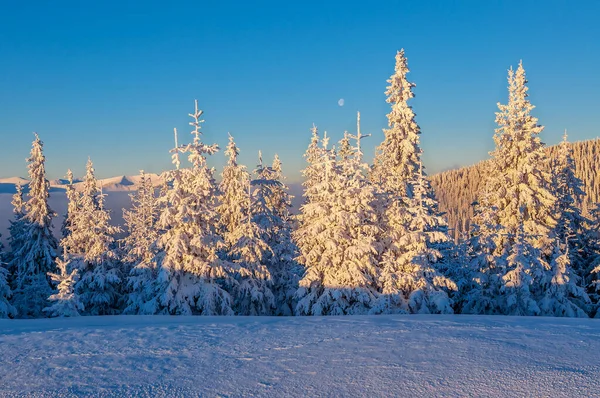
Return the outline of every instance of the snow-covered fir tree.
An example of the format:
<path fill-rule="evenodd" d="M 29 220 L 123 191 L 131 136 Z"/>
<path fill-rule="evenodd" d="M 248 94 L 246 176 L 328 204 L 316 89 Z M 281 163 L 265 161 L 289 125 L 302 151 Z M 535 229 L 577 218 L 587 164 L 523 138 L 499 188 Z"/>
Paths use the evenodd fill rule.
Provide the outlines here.
<path fill-rule="evenodd" d="M 278 155 L 275 156 L 271 167 L 273 171 L 272 177 L 279 183 L 272 186 L 270 199 L 274 214 L 279 223 L 273 226 L 273 234 L 269 243 L 273 254 L 269 269 L 273 280 L 273 291 L 276 302 L 276 315 L 292 315 L 295 307 L 294 296 L 298 288 L 298 283 L 303 271 L 302 267 L 295 259 L 299 253 L 291 235 L 294 228 L 294 221 L 290 211 L 292 207 L 292 197 L 289 193 L 289 188 L 285 183 L 285 179 L 282 168 L 282 163 Z"/>
<path fill-rule="evenodd" d="M 232 234 L 236 227 L 246 220 L 249 214 L 250 204 L 250 197 L 248 192 L 250 181 L 250 177 L 245 166 L 238 164 L 239 149 L 235 143 L 233 137 L 229 134 L 229 142 L 225 151 L 228 161 L 222 173 L 222 179 L 218 189 L 221 191 L 220 202 L 217 208 L 218 215 L 219 231 L 229 249 L 237 240 Z"/>
<path fill-rule="evenodd" d="M 56 267 L 55 259 L 57 254 L 58 243 L 52 232 L 52 220 L 55 215 L 48 204 L 50 182 L 46 179 L 45 166 L 45 157 L 43 153 L 43 144 L 36 133 L 28 160 L 29 186 L 28 200 L 23 204 L 20 190 L 14 200 L 16 219 L 11 228 L 11 252 L 9 268 L 12 274 L 12 280 L 13 302 L 19 317 L 29 318 L 43 316 L 42 311 L 52 290 L 47 274 L 54 271 Z"/>
<path fill-rule="evenodd" d="M 453 313 L 452 302 L 447 292 L 457 290 L 456 284 L 440 272 L 440 263 L 449 252 L 450 241 L 445 220 L 439 213 L 430 185 L 420 167 L 418 179 L 411 186 L 412 196 L 407 203 L 406 212 L 407 219 L 398 221 L 402 225 L 404 233 L 394 238 L 389 250 L 384 254 L 380 278 L 382 293 L 373 311 L 377 313 Z"/>
<path fill-rule="evenodd" d="M 68 270 L 70 262 L 69 256 L 65 249 L 63 258 L 68 260 L 58 259 L 57 262 L 58 273 L 50 273 L 52 280 L 57 286 L 58 292 L 50 296 L 49 301 L 53 303 L 48 307 L 44 308 L 44 312 L 48 313 L 49 317 L 72 317 L 79 316 L 84 311 L 84 307 L 78 295 L 75 291 L 75 284 L 79 281 L 78 269 Z"/>
<path fill-rule="evenodd" d="M 576 187 L 567 188 L 559 181 L 560 189 L 552 187 L 551 178 L 544 165 L 547 160 L 539 134 L 543 128 L 531 114 L 534 107 L 528 99 L 525 71 L 521 63 L 516 71 L 508 70 L 509 98 L 507 105 L 500 105 L 495 119 L 498 125 L 494 139 L 497 148 L 491 153 L 490 167 L 484 191 L 480 194 L 486 212 L 486 223 L 473 226 L 484 236 L 493 236 L 493 253 L 477 272 L 485 277 L 485 286 L 476 287 L 471 299 L 478 300 L 485 294 L 485 305 L 474 303 L 468 306 L 470 310 L 478 309 L 480 313 L 520 315 L 537 315 L 548 312 L 552 302 L 562 302 L 565 293 L 560 289 L 555 289 L 552 281 L 569 280 L 570 286 L 578 280 L 570 269 L 570 261 L 563 261 L 562 256 L 556 247 L 557 243 L 556 235 L 557 203 L 555 192 L 565 192 Z M 564 315 L 576 314 L 572 311 L 557 311 Z M 565 277 L 556 277 L 558 271 Z"/>
<path fill-rule="evenodd" d="M 582 276 L 589 273 L 588 245 L 592 242 L 588 242 L 589 234 L 587 234 L 586 227 L 590 221 L 582 215 L 580 206 L 585 194 L 583 183 L 575 174 L 576 170 L 571 147 L 568 143 L 566 131 L 559 146 L 558 155 L 552 164 L 552 183 L 553 193 L 556 198 L 556 212 L 558 216 L 555 231 L 556 239 L 560 244 L 567 242 L 569 246 L 566 250 L 570 258 L 568 263 L 561 259 L 561 263 L 566 264 L 577 273 Z"/>
<path fill-rule="evenodd" d="M 309 184 L 304 196 L 309 200 L 301 207 L 302 223 L 293 234 L 300 250 L 299 262 L 305 267 L 305 272 L 296 295 L 298 300 L 295 312 L 300 315 L 326 315 L 365 314 L 369 312 L 377 297 L 377 241 L 376 213 L 372 206 L 374 193 L 364 174 L 365 165 L 361 164 L 358 156 L 338 162 L 335 149 L 327 149 L 327 137 L 318 157 L 313 158 L 304 174 L 313 171 L 317 165 L 324 174 L 315 184 Z M 315 149 L 309 146 L 309 152 Z"/>
<path fill-rule="evenodd" d="M 5 260 L 6 254 L 4 251 L 4 245 L 0 240 L 0 318 L 4 318 L 11 317 L 16 315 L 16 310 L 9 301 L 12 295 L 12 294 L 8 280 L 8 271 L 5 267 Z"/>
<path fill-rule="evenodd" d="M 250 213 L 246 220 L 237 225 L 230 234 L 234 243 L 228 252 L 228 259 L 237 265 L 237 283 L 233 285 L 232 296 L 234 310 L 237 315 L 271 315 L 275 308 L 275 301 L 272 291 L 272 280 L 266 263 L 272 255 L 272 250 L 264 239 L 264 231 L 254 220 Z"/>
<path fill-rule="evenodd" d="M 71 214 L 75 214 L 77 210 L 78 202 L 78 194 L 75 189 L 73 182 L 74 180 L 72 171 L 68 169 L 66 177 L 68 183 L 65 190 L 67 201 L 67 211 L 64 217 L 63 222 L 61 228 L 61 233 L 63 238 L 67 236 L 70 232 L 71 220 Z"/>
<path fill-rule="evenodd" d="M 419 171 L 420 157 L 421 150 L 419 146 L 420 128 L 415 120 L 415 115 L 408 101 L 414 97 L 413 89 L 415 84 L 407 80 L 406 76 L 409 72 L 407 61 L 403 49 L 396 54 L 395 72 L 388 81 L 389 85 L 386 90 L 387 102 L 391 104 L 391 112 L 387 115 L 389 128 L 384 130 L 385 140 L 378 146 L 370 176 L 371 181 L 377 186 L 379 190 L 395 197 L 404 197 L 410 195 L 409 184 L 415 181 Z"/>
<path fill-rule="evenodd" d="M 557 201 L 551 191 L 551 175 L 544 170 L 544 163 L 548 161 L 543 151 L 544 145 L 538 137 L 544 126 L 538 125 L 538 119 L 530 114 L 534 107 L 529 101 L 527 82 L 523 66 L 521 62 L 516 71 L 510 69 L 508 74 L 509 90 L 508 105 L 498 104 L 499 110 L 496 115 L 497 128 L 494 137 L 496 148 L 491 154 L 492 163 L 486 187 L 489 191 L 489 202 L 495 209 L 495 220 L 503 229 L 503 234 L 499 235 L 496 252 L 500 255 L 508 253 L 521 228 L 520 221 L 524 223 L 524 232 L 536 248 L 549 257 L 553 252 L 554 239 L 551 233 L 556 224 L 555 205 Z"/>
<path fill-rule="evenodd" d="M 585 289 L 580 286 L 580 278 L 576 273 L 572 271 L 571 257 L 569 254 L 569 245 L 567 241 L 565 244 L 555 243 L 555 251 L 551 263 L 551 273 L 547 274 L 543 289 L 545 293 L 544 297 L 539 301 L 540 315 L 564 317 L 588 317 L 586 311 L 591 303 L 591 301 Z"/>
<path fill-rule="evenodd" d="M 127 232 L 127 236 L 121 240 L 121 248 L 122 262 L 128 265 L 129 271 L 127 281 L 128 295 L 125 313 L 135 313 L 139 311 L 138 305 L 144 301 L 147 287 L 155 281 L 157 276 L 156 268 L 152 265 L 152 260 L 157 253 L 156 244 L 159 234 L 157 227 L 159 208 L 154 186 L 151 179 L 141 170 L 140 179 L 137 191 L 131 195 L 131 209 L 123 209 L 123 216 Z"/>
<path fill-rule="evenodd" d="M 86 167 L 86 175 L 84 179 L 82 192 L 73 196 L 78 205 L 70 207 L 76 210 L 69 215 L 70 219 L 69 234 L 60 242 L 66 256 L 62 259 L 65 263 L 66 271 L 69 275 L 76 270 L 79 276 L 74 286 L 74 291 L 83 305 L 85 315 L 108 315 L 120 312 L 122 305 L 122 285 L 123 279 L 122 266 L 118 257 L 114 236 L 121 229 L 110 224 L 110 213 L 104 206 L 105 196 L 98 187 L 92 161 L 88 160 Z"/>
<path fill-rule="evenodd" d="M 224 248 L 224 243 L 218 233 L 216 203 L 218 190 L 213 175 L 213 170 L 206 166 L 206 156 L 216 153 L 219 149 L 216 144 L 206 145 L 200 141 L 201 112 L 196 102 L 192 125 L 194 138 L 192 144 L 177 146 L 172 150 L 176 170 L 164 174 L 170 186 L 166 193 L 157 226 L 163 231 L 157 241 L 158 253 L 152 261 L 157 270 L 157 278 L 153 284 L 148 287 L 144 300 L 139 303 L 140 312 L 152 314 L 174 314 L 233 315 L 231 298 L 228 291 L 233 285 L 234 266 L 218 256 L 219 251 Z M 190 168 L 180 169 L 179 153 L 189 153 Z"/>

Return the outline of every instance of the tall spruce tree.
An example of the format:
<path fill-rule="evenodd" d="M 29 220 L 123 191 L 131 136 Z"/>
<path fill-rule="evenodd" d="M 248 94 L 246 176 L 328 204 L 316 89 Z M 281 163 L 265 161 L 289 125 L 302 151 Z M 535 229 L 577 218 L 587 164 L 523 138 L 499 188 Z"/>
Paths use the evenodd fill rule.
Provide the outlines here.
<path fill-rule="evenodd" d="M 537 315 L 548 312 L 551 306 L 548 302 L 554 300 L 561 301 L 565 296 L 561 290 L 553 289 L 551 282 L 562 267 L 566 267 L 565 276 L 570 274 L 569 264 L 562 259 L 556 247 L 557 201 L 549 172 L 545 171 L 546 156 L 538 134 L 544 129 L 530 113 L 534 108 L 528 98 L 528 88 L 523 66 L 521 62 L 516 71 L 510 69 L 508 74 L 509 96 L 507 105 L 498 104 L 499 111 L 496 115 L 497 128 L 494 137 L 496 148 L 493 152 L 485 190 L 479 195 L 486 208 L 485 224 L 471 224 L 483 236 L 493 236 L 493 257 L 482 263 L 478 273 L 486 276 L 486 287 L 476 287 L 472 299 L 479 300 L 482 294 L 486 294 L 485 306 L 473 302 L 467 306 L 472 310 L 477 309 L 484 314 Z M 564 316 L 574 312 L 564 311 Z"/>
<path fill-rule="evenodd" d="M 50 182 L 46 179 L 45 166 L 45 158 L 43 154 L 43 143 L 36 133 L 28 160 L 29 184 L 28 200 L 23 204 L 22 199 L 16 199 L 15 212 L 18 218 L 12 226 L 11 231 L 11 254 L 9 267 L 13 275 L 12 281 L 13 301 L 19 316 L 26 318 L 33 318 L 43 316 L 43 309 L 47 303 L 47 299 L 53 291 L 47 274 L 54 271 L 56 267 L 55 259 L 57 254 L 58 243 L 52 232 L 52 219 L 55 215 L 48 204 Z"/>
<path fill-rule="evenodd" d="M 194 113 L 189 115 L 195 120 L 190 123 L 194 128 L 192 132 L 194 138 L 192 144 L 177 146 L 173 150 L 173 161 L 177 169 L 164 175 L 170 186 L 166 193 L 157 226 L 163 231 L 157 241 L 158 253 L 153 260 L 158 272 L 157 280 L 150 288 L 151 295 L 144 304 L 144 313 L 163 314 L 174 314 L 229 315 L 233 314 L 231 298 L 227 290 L 233 283 L 233 266 L 219 257 L 218 253 L 224 248 L 224 242 L 218 234 L 216 204 L 218 189 L 213 176 L 213 170 L 206 166 L 206 156 L 216 153 L 219 149 L 216 144 L 206 145 L 200 141 L 201 114 L 196 101 Z M 179 153 L 189 153 L 188 159 L 193 167 L 179 170 Z"/>

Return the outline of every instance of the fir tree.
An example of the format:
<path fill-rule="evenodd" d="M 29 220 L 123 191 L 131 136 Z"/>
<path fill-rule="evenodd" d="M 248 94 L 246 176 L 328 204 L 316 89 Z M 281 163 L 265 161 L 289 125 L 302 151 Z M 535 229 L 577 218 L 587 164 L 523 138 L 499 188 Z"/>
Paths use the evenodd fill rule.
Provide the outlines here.
<path fill-rule="evenodd" d="M 218 191 L 213 176 L 213 170 L 206 166 L 206 155 L 211 155 L 218 151 L 218 145 L 206 145 L 200 141 L 200 127 L 202 111 L 199 111 L 196 103 L 195 113 L 191 114 L 194 138 L 193 143 L 175 147 L 173 151 L 173 161 L 177 169 L 164 175 L 171 187 L 165 195 L 165 204 L 161 210 L 158 226 L 163 232 L 157 242 L 158 253 L 153 260 L 158 273 L 155 283 L 149 287 L 149 297 L 142 305 L 143 313 L 164 314 L 176 314 L 229 315 L 233 314 L 231 298 L 226 289 L 231 287 L 233 278 L 232 265 L 218 257 L 218 252 L 224 248 L 224 244 L 217 232 L 216 198 Z M 179 153 L 189 153 L 188 158 L 193 167 L 179 170 Z"/>
<path fill-rule="evenodd" d="M 78 207 L 78 195 L 73 184 L 73 175 L 72 170 L 68 169 L 66 177 L 68 182 L 66 189 L 67 207 L 67 211 L 64 217 L 63 223 L 61 227 L 61 232 L 63 239 L 70 233 L 70 229 L 72 224 L 72 214 L 76 214 Z"/>
<path fill-rule="evenodd" d="M 273 254 L 269 269 L 273 279 L 273 291 L 276 303 L 276 315 L 292 315 L 295 306 L 294 295 L 298 288 L 298 283 L 303 271 L 301 266 L 295 259 L 298 254 L 298 249 L 292 239 L 293 220 L 290 210 L 292 206 L 292 197 L 289 193 L 289 189 L 285 183 L 285 178 L 282 171 L 282 162 L 276 154 L 272 163 L 273 179 L 279 182 L 272 187 L 271 198 L 271 204 L 276 220 L 281 222 L 274 226 L 273 235 L 269 243 Z"/>
<path fill-rule="evenodd" d="M 139 186 L 135 194 L 130 195 L 132 205 L 130 210 L 123 209 L 123 216 L 128 233 L 126 237 L 121 241 L 122 245 L 121 252 L 123 256 L 122 261 L 126 263 L 131 267 L 127 281 L 129 292 L 125 313 L 137 313 L 145 300 L 146 290 L 156 279 L 157 275 L 156 268 L 152 266 L 152 260 L 157 253 L 156 244 L 159 234 L 157 227 L 159 209 L 154 187 L 151 179 L 141 170 Z"/>
<path fill-rule="evenodd" d="M 558 216 L 555 233 L 558 242 L 568 242 L 567 250 L 570 258 L 568 263 L 561 259 L 561 263 L 566 264 L 580 275 L 588 274 L 590 270 L 587 266 L 587 256 L 589 243 L 586 228 L 590 221 L 582 215 L 580 204 L 585 196 L 582 181 L 574 175 L 576 171 L 571 148 L 567 141 L 566 130 L 562 142 L 559 146 L 558 155 L 553 162 L 553 192 L 556 198 L 556 212 Z"/>
<path fill-rule="evenodd" d="M 325 315 L 362 314 L 368 313 L 377 296 L 376 223 L 376 214 L 371 205 L 374 198 L 372 190 L 363 173 L 363 167 L 356 159 L 352 159 L 353 165 L 338 164 L 335 150 L 327 150 L 327 140 L 325 140 L 318 163 L 309 164 L 310 169 L 320 164 L 324 176 L 317 184 L 310 184 L 304 195 L 311 200 L 300 207 L 304 222 L 294 233 L 300 252 L 299 261 L 305 268 L 305 274 L 298 285 L 296 313 L 300 315 Z M 354 174 L 348 171 L 354 169 Z"/>
<path fill-rule="evenodd" d="M 419 171 L 420 157 L 419 137 L 421 133 L 420 129 L 415 120 L 415 115 L 408 101 L 414 97 L 412 90 L 416 85 L 407 80 L 406 76 L 409 72 L 404 50 L 400 50 L 396 55 L 395 71 L 388 81 L 389 85 L 386 90 L 387 102 L 391 104 L 391 112 L 387 115 L 389 128 L 384 130 L 385 139 L 378 148 L 371 173 L 371 181 L 377 186 L 380 191 L 388 193 L 395 197 L 402 197 L 410 195 L 409 186 L 410 182 L 415 181 Z"/>
<path fill-rule="evenodd" d="M 234 244 L 236 239 L 232 235 L 234 229 L 245 221 L 249 215 L 250 201 L 248 193 L 248 187 L 250 183 L 250 178 L 245 166 L 238 164 L 237 158 L 239 154 L 239 150 L 234 141 L 232 136 L 229 134 L 229 142 L 225 154 L 229 159 L 222 173 L 222 178 L 219 188 L 221 193 L 220 202 L 217 208 L 219 231 L 223 237 L 226 244 L 229 248 Z"/>
<path fill-rule="evenodd" d="M 271 249 L 262 237 L 263 231 L 248 215 L 247 220 L 238 225 L 232 232 L 231 237 L 235 242 L 229 251 L 229 258 L 238 268 L 238 279 L 232 290 L 234 310 L 237 315 L 271 315 L 275 307 L 275 300 L 271 290 L 272 284 L 271 276 L 266 265 L 267 260 L 272 253 Z"/>
<path fill-rule="evenodd" d="M 12 294 L 8 280 L 8 270 L 4 266 L 5 264 L 4 262 L 6 254 L 3 252 L 4 246 L 0 240 L 0 318 L 14 317 L 16 314 L 16 310 L 11 304 L 9 300 L 11 298 Z"/>
<path fill-rule="evenodd" d="M 382 294 L 373 312 L 394 313 L 452 313 L 452 302 L 447 292 L 457 290 L 455 283 L 440 272 L 440 262 L 448 255 L 450 242 L 445 221 L 438 211 L 436 202 L 428 182 L 420 169 L 418 179 L 412 185 L 411 190 L 413 194 L 406 209 L 407 219 L 404 223 L 405 233 L 397 238 L 384 256 L 381 273 L 381 282 Z"/>
<path fill-rule="evenodd" d="M 44 308 L 44 312 L 48 313 L 50 317 L 72 317 L 79 316 L 84 311 L 84 307 L 78 295 L 75 291 L 75 286 L 79 279 L 78 270 L 68 270 L 69 265 L 73 263 L 65 249 L 63 256 L 64 260 L 58 259 L 57 262 L 58 273 L 51 273 L 50 275 L 54 283 L 57 284 L 58 292 L 50 296 L 48 300 L 54 303 L 48 307 Z"/>
<path fill-rule="evenodd" d="M 590 299 L 585 290 L 579 284 L 580 277 L 572 271 L 571 258 L 569 254 L 569 246 L 567 242 L 563 245 L 557 242 L 555 246 L 555 252 L 551 264 L 551 272 L 545 281 L 543 289 L 545 293 L 539 304 L 542 315 L 562 317 L 588 317 L 586 310 L 590 303 Z"/>
<path fill-rule="evenodd" d="M 104 207 L 105 195 L 100 192 L 94 173 L 93 163 L 89 159 L 86 166 L 86 175 L 84 179 L 82 192 L 76 195 L 77 205 L 71 208 L 77 209 L 75 213 L 70 214 L 70 220 L 69 234 L 61 241 L 61 245 L 66 252 L 65 262 L 68 272 L 77 271 L 79 278 L 74 286 L 74 291 L 79 297 L 85 309 L 85 315 L 107 315 L 119 313 L 122 303 L 122 288 L 121 283 L 123 279 L 121 265 L 117 255 L 114 234 L 120 232 L 120 228 L 110 225 L 110 214 Z"/>
<path fill-rule="evenodd" d="M 29 197 L 23 206 L 21 192 L 17 192 L 14 203 L 18 218 L 11 227 L 11 257 L 9 267 L 13 271 L 12 287 L 14 304 L 20 317 L 30 318 L 42 316 L 42 309 L 46 306 L 48 296 L 53 292 L 46 274 L 54 271 L 56 266 L 55 260 L 57 253 L 58 243 L 52 232 L 52 219 L 55 215 L 48 205 L 50 183 L 46 178 L 45 167 L 45 158 L 43 154 L 43 144 L 36 133 L 31 152 L 28 162 L 29 180 Z"/>
<path fill-rule="evenodd" d="M 525 71 L 521 63 L 516 71 L 510 69 L 508 74 L 509 96 L 507 105 L 498 104 L 499 111 L 496 115 L 497 128 L 494 137 L 496 148 L 491 154 L 492 158 L 484 191 L 480 195 L 482 204 L 485 208 L 485 224 L 473 226 L 484 239 L 493 237 L 493 246 L 486 242 L 486 249 L 493 247 L 492 258 L 484 253 L 486 261 L 480 263 L 481 267 L 477 272 L 485 277 L 483 286 L 476 287 L 471 299 L 480 299 L 483 293 L 487 298 L 481 303 L 468 305 L 470 311 L 476 309 L 489 314 L 536 315 L 542 313 L 539 307 L 540 299 L 548 300 L 547 284 L 542 281 L 552 280 L 550 263 L 554 250 L 555 241 L 554 234 L 556 223 L 556 199 L 552 192 L 549 173 L 543 170 L 546 159 L 539 133 L 544 129 L 531 114 L 534 107 L 528 99 Z"/>

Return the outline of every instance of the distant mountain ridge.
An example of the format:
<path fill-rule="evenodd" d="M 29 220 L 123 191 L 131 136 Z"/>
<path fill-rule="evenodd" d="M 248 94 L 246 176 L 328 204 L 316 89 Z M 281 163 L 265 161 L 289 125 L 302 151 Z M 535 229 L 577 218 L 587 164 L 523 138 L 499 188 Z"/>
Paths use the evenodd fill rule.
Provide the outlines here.
<path fill-rule="evenodd" d="M 440 205 L 440 210 L 446 213 L 452 235 L 457 238 L 464 232 L 468 231 L 470 226 L 470 220 L 473 215 L 472 203 L 476 200 L 477 194 L 485 182 L 485 166 L 489 159 L 474 165 L 446 171 L 432 175 L 430 179 Z M 600 138 L 595 139 L 569 143 L 572 149 L 576 168 L 576 175 L 585 185 L 586 196 L 581 204 L 582 211 L 586 214 L 600 201 L 600 179 L 598 175 L 598 165 L 600 161 Z M 549 158 L 554 159 L 558 153 L 558 145 L 546 147 Z"/>
<path fill-rule="evenodd" d="M 139 185 L 141 180 L 141 175 L 127 176 L 124 175 L 98 180 L 98 183 L 104 191 L 110 192 L 135 191 Z M 9 191 L 16 192 L 15 185 L 25 185 L 29 182 L 27 179 L 20 177 L 11 177 L 0 179 L 0 193 L 9 193 Z M 68 184 L 67 179 L 56 179 L 54 180 L 50 180 L 50 186 L 56 190 L 65 189 Z M 158 174 L 149 173 L 144 176 L 151 179 L 153 186 L 157 187 L 160 186 L 162 179 Z M 83 185 L 82 179 L 75 179 L 74 182 L 75 189 L 81 189 Z"/>

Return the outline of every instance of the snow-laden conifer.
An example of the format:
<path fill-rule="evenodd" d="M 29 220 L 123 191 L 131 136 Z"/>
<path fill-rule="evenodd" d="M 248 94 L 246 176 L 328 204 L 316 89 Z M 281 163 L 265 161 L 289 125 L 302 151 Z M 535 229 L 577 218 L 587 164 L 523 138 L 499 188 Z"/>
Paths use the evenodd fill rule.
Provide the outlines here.
<path fill-rule="evenodd" d="M 122 305 L 122 288 L 123 276 L 121 266 L 116 249 L 114 236 L 121 229 L 110 224 L 110 213 L 104 206 L 105 196 L 99 188 L 95 175 L 92 161 L 88 160 L 86 167 L 86 175 L 84 179 L 82 192 L 75 195 L 78 204 L 72 208 L 77 209 L 70 216 L 69 234 L 61 241 L 61 245 L 66 252 L 65 265 L 69 274 L 76 270 L 79 276 L 74 288 L 84 308 L 84 315 L 106 315 L 119 313 Z"/>
<path fill-rule="evenodd" d="M 46 179 L 45 166 L 45 158 L 43 154 L 43 144 L 36 133 L 28 160 L 29 188 L 27 201 L 23 204 L 21 199 L 15 197 L 15 211 L 18 217 L 11 231 L 11 253 L 9 267 L 13 275 L 12 280 L 13 302 L 20 317 L 28 318 L 43 316 L 42 309 L 46 306 L 48 297 L 53 291 L 46 273 L 54 272 L 56 265 L 55 260 L 57 253 L 58 243 L 52 232 L 52 219 L 55 215 L 48 204 L 50 182 Z"/>
<path fill-rule="evenodd" d="M 238 164 L 239 149 L 236 145 L 232 136 L 229 134 L 229 142 L 225 151 L 228 161 L 222 173 L 222 179 L 218 189 L 221 193 L 220 202 L 217 208 L 218 215 L 219 231 L 229 249 L 237 240 L 231 235 L 235 229 L 246 220 L 249 214 L 250 206 L 250 198 L 248 193 L 248 189 L 250 182 L 250 177 L 245 166 Z"/>
<path fill-rule="evenodd" d="M 72 222 L 72 214 L 76 213 L 78 206 L 78 194 L 73 184 L 73 175 L 72 170 L 68 169 L 66 177 L 68 183 L 65 190 L 67 201 L 67 211 L 64 217 L 63 222 L 61 228 L 61 232 L 63 239 L 70 233 L 70 229 Z"/>
<path fill-rule="evenodd" d="M 270 239 L 269 245 L 273 253 L 269 268 L 273 281 L 273 291 L 276 303 L 276 315 L 292 315 L 295 306 L 294 295 L 298 288 L 298 283 L 303 271 L 301 266 L 295 259 L 299 253 L 291 235 L 294 228 L 294 221 L 290 212 L 292 205 L 292 197 L 289 193 L 289 188 L 285 183 L 285 179 L 282 169 L 282 163 L 278 155 L 275 155 L 272 165 L 273 178 L 280 183 L 273 186 L 271 192 L 271 205 L 279 224 L 274 225 L 273 235 Z"/>
<path fill-rule="evenodd" d="M 568 262 L 560 261 L 582 276 L 590 271 L 587 258 L 588 246 L 592 243 L 588 241 L 589 236 L 586 232 L 586 227 L 590 221 L 581 214 L 581 203 L 585 195 L 583 183 L 575 174 L 575 164 L 573 158 L 572 149 L 567 140 L 566 130 L 562 141 L 559 146 L 558 155 L 552 165 L 552 183 L 553 192 L 556 198 L 556 212 L 558 216 L 555 231 L 557 242 L 563 243 L 567 242 L 568 246 L 566 250 L 570 258 Z"/>
<path fill-rule="evenodd" d="M 152 260 L 157 253 L 156 244 L 159 234 L 157 226 L 159 208 L 154 186 L 151 178 L 147 177 L 142 169 L 140 173 L 139 187 L 135 193 L 130 195 L 132 205 L 129 210 L 123 208 L 123 216 L 128 234 L 121 242 L 121 248 L 122 262 L 126 263 L 130 269 L 127 281 L 127 286 L 129 291 L 125 313 L 137 313 L 145 301 L 147 294 L 147 289 L 155 282 L 157 275 L 156 269 L 153 265 Z"/>
<path fill-rule="evenodd" d="M 237 265 L 237 283 L 233 285 L 232 294 L 234 311 L 238 315 L 271 315 L 275 308 L 275 301 L 272 291 L 272 279 L 266 264 L 272 255 L 272 250 L 264 239 L 264 232 L 249 213 L 246 219 L 236 226 L 231 233 L 230 237 L 234 242 L 228 253 L 228 259 Z"/>
<path fill-rule="evenodd" d="M 377 149 L 370 177 L 372 182 L 377 186 L 380 191 L 401 197 L 409 195 L 408 184 L 416 179 L 419 169 L 420 155 L 421 151 L 419 144 L 420 129 L 415 120 L 415 115 L 408 101 L 414 97 L 412 90 L 416 85 L 407 80 L 406 76 L 409 72 L 407 61 L 403 49 L 396 54 L 395 72 L 388 81 L 389 85 L 386 90 L 387 102 L 391 104 L 391 112 L 387 115 L 389 128 L 384 130 L 385 139 Z"/>
<path fill-rule="evenodd" d="M 12 305 L 9 300 L 11 298 L 12 294 L 8 280 L 8 271 L 5 267 L 5 261 L 6 253 L 4 253 L 4 246 L 0 240 L 0 318 L 5 318 L 16 315 L 16 310 Z"/>
<path fill-rule="evenodd" d="M 591 302 L 584 288 L 580 286 L 580 278 L 576 273 L 572 271 L 571 258 L 569 254 L 569 246 L 566 242 L 563 246 L 557 241 L 551 264 L 551 271 L 544 282 L 543 290 L 545 293 L 539 303 L 540 311 L 540 315 L 564 317 L 588 317 L 586 310 Z"/>
<path fill-rule="evenodd" d="M 497 252 L 501 255 L 508 252 L 517 236 L 521 236 L 518 232 L 523 221 L 524 233 L 543 254 L 549 256 L 553 253 L 554 240 L 552 236 L 552 231 L 556 224 L 555 215 L 555 204 L 556 200 L 551 191 L 550 174 L 544 170 L 543 164 L 547 161 L 543 150 L 544 145 L 538 137 L 544 126 L 538 125 L 538 119 L 530 114 L 534 107 L 529 100 L 527 82 L 523 66 L 521 62 L 516 71 L 510 69 L 508 74 L 509 90 L 508 105 L 498 104 L 499 110 L 496 115 L 497 128 L 494 137 L 496 148 L 492 153 L 492 163 L 488 181 L 486 185 L 490 196 L 490 205 L 496 208 L 495 220 L 504 230 L 497 243 Z"/>
<path fill-rule="evenodd" d="M 326 138 L 319 157 L 309 164 L 308 171 L 314 170 L 317 165 L 322 172 L 322 178 L 315 184 L 310 184 L 305 193 L 308 200 L 301 208 L 303 222 L 293 234 L 300 250 L 299 262 L 305 267 L 305 272 L 296 295 L 298 300 L 295 312 L 300 315 L 327 315 L 364 314 L 369 312 L 377 296 L 377 270 L 376 214 L 372 206 L 374 198 L 373 192 L 364 175 L 364 167 L 356 156 L 342 163 L 337 160 L 335 150 L 327 148 Z"/>
<path fill-rule="evenodd" d="M 456 284 L 440 272 L 441 262 L 449 252 L 450 240 L 445 219 L 438 213 L 437 204 L 428 181 L 420 168 L 417 180 L 411 186 L 412 196 L 407 203 L 406 212 L 407 218 L 403 223 L 404 234 L 398 235 L 384 255 L 381 272 L 381 295 L 373 311 L 379 313 L 453 313 L 452 302 L 447 292 L 457 290 Z"/>
<path fill-rule="evenodd" d="M 58 291 L 49 297 L 49 300 L 52 304 L 48 307 L 44 308 L 44 312 L 48 313 L 49 317 L 71 317 L 80 316 L 85 309 L 78 295 L 75 291 L 75 286 L 79 279 L 78 269 L 69 270 L 69 265 L 73 264 L 68 254 L 65 249 L 62 259 L 57 260 L 58 273 L 50 273 L 51 279 L 57 286 Z"/>
<path fill-rule="evenodd" d="M 156 281 L 149 289 L 152 293 L 143 305 L 142 313 L 163 314 L 176 314 L 229 315 L 233 314 L 231 299 L 230 295 L 226 289 L 231 287 L 233 279 L 232 265 L 219 257 L 218 253 L 224 246 L 223 240 L 219 237 L 217 230 L 217 214 L 216 210 L 217 186 L 213 176 L 213 170 L 206 166 L 206 156 L 218 151 L 218 145 L 206 145 L 200 141 L 200 127 L 202 111 L 198 110 L 196 101 L 195 113 L 191 114 L 194 138 L 192 144 L 177 146 L 173 149 L 173 161 L 176 166 L 176 170 L 166 173 L 165 177 L 170 185 L 165 197 L 158 223 L 158 227 L 163 231 L 157 242 L 158 253 L 153 260 L 156 265 L 158 274 Z M 188 159 L 193 167 L 184 169 L 179 168 L 179 153 L 189 153 Z"/>
<path fill-rule="evenodd" d="M 483 313 L 519 315 L 538 315 L 541 311 L 539 305 L 541 300 L 548 300 L 547 285 L 544 281 L 552 280 L 552 268 L 550 263 L 555 252 L 556 201 L 551 184 L 551 176 L 544 168 L 545 161 L 544 145 L 538 135 L 544 129 L 530 113 L 534 108 L 528 98 L 525 71 L 521 63 L 516 71 L 510 69 L 508 74 L 509 92 L 508 105 L 498 104 L 499 111 L 496 115 L 497 128 L 494 137 L 496 146 L 491 159 L 484 190 L 480 195 L 485 206 L 486 224 L 474 225 L 482 236 L 493 236 L 493 255 L 481 264 L 478 274 L 485 277 L 483 287 L 476 287 L 473 298 L 482 302 L 472 304 L 469 311 L 477 309 Z M 476 298 L 484 293 L 486 299 Z"/>

